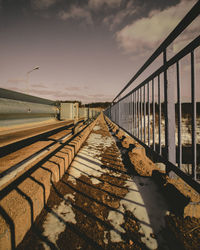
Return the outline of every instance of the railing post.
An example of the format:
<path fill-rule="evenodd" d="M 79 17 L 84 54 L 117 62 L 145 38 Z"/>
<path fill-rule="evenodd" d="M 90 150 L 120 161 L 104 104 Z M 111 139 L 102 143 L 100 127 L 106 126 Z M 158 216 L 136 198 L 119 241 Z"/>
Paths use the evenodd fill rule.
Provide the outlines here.
<path fill-rule="evenodd" d="M 197 175 L 196 171 L 197 169 L 197 154 L 196 137 L 196 94 L 195 77 L 195 68 L 194 55 L 194 51 L 192 51 L 191 54 L 191 93 L 192 111 L 192 156 L 193 154 L 192 161 L 192 176 L 196 181 Z"/>
<path fill-rule="evenodd" d="M 168 82 L 167 71 L 167 67 L 164 71 L 164 86 L 165 116 L 165 148 L 166 156 L 169 161 L 174 164 L 176 164 L 176 154 L 175 135 L 175 111 L 174 92 L 174 85 L 172 80 L 171 78 Z M 163 64 L 166 65 L 167 59 L 166 48 L 163 52 Z M 166 171 L 170 178 L 174 178 L 175 177 L 174 173 L 170 172 L 167 168 Z"/>

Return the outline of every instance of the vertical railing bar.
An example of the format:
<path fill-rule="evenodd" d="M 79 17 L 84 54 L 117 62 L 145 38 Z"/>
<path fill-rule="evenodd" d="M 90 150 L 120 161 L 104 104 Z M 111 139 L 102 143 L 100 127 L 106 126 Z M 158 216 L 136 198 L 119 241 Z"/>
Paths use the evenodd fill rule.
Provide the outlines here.
<path fill-rule="evenodd" d="M 128 130 L 127 122 L 128 112 L 128 105 L 127 98 L 125 98 L 125 129 Z"/>
<path fill-rule="evenodd" d="M 175 113 L 174 92 L 174 86 L 172 80 L 168 81 L 168 76 L 167 67 L 164 71 L 164 88 L 165 108 L 165 150 L 166 154 L 165 156 L 171 163 L 176 164 L 176 153 L 175 134 Z M 167 53 L 166 49 L 164 49 L 163 54 L 163 65 L 166 66 L 167 62 Z M 167 167 L 167 174 L 168 174 L 170 178 L 175 178 L 175 174 L 172 172 Z"/>
<path fill-rule="evenodd" d="M 138 124 L 138 133 L 137 137 L 139 138 L 140 134 L 139 131 L 140 133 L 140 122 L 139 124 L 140 118 L 140 111 L 139 98 L 140 97 L 139 92 L 139 88 L 137 92 L 138 94 L 138 120 L 137 118 Z"/>
<path fill-rule="evenodd" d="M 131 102 L 130 97 L 131 97 L 129 94 L 128 103 L 129 110 L 128 115 L 128 132 L 130 133 L 131 132 L 130 128 L 131 128 L 130 118 L 131 110 Z"/>
<path fill-rule="evenodd" d="M 117 111 L 117 107 L 116 104 L 114 108 L 115 112 L 115 116 L 114 121 L 116 122 Z"/>
<path fill-rule="evenodd" d="M 129 133 L 131 133 L 131 95 L 129 95 Z"/>
<path fill-rule="evenodd" d="M 123 117 L 123 128 L 125 125 L 125 121 L 124 123 L 125 115 L 125 100 L 123 100 L 123 115 L 122 113 Z"/>
<path fill-rule="evenodd" d="M 158 120 L 159 124 L 158 124 L 159 126 L 159 152 L 160 156 L 162 153 L 161 138 L 161 104 L 160 91 L 161 93 L 160 86 L 160 75 L 158 75 L 158 100 L 159 112 L 158 114 L 159 118 L 158 116 L 159 122 Z"/>
<path fill-rule="evenodd" d="M 181 121 L 182 117 L 181 102 L 181 94 L 180 77 L 179 66 L 179 62 L 176 63 L 177 77 L 177 94 L 178 110 L 178 167 L 181 168 L 182 160 L 182 149 L 181 132 Z"/>
<path fill-rule="evenodd" d="M 133 92 L 131 95 L 131 133 L 133 136 Z"/>
<path fill-rule="evenodd" d="M 120 101 L 118 104 L 118 124 L 120 124 Z"/>
<path fill-rule="evenodd" d="M 122 101 L 118 102 L 120 103 L 119 110 L 119 125 L 122 126 L 122 117 L 123 105 Z"/>
<path fill-rule="evenodd" d="M 135 135 L 137 138 L 137 93 L 135 90 Z"/>
<path fill-rule="evenodd" d="M 133 92 L 133 134 L 135 137 L 135 92 Z"/>
<path fill-rule="evenodd" d="M 142 88 L 140 88 L 140 139 L 142 142 L 142 124 L 143 126 L 142 121 Z"/>
<path fill-rule="evenodd" d="M 119 102 L 117 105 L 117 124 L 119 124 Z"/>
<path fill-rule="evenodd" d="M 196 92 L 195 80 L 194 55 L 194 51 L 192 51 L 191 54 L 191 92 L 192 110 L 192 150 L 193 154 L 192 165 L 192 176 L 196 181 L 196 166 L 197 162 L 196 159 L 197 155 L 196 148 L 196 95 L 195 90 Z"/>
<path fill-rule="evenodd" d="M 115 122 L 118 123 L 118 104 L 116 104 L 115 107 L 116 112 L 115 113 Z"/>
<path fill-rule="evenodd" d="M 165 107 L 164 109 L 165 125 L 165 151 L 167 159 L 169 159 L 168 146 L 168 121 L 167 104 L 168 97 L 167 92 L 167 70 L 164 70 L 164 100 L 165 98 L 164 103 Z M 166 48 L 163 52 L 163 64 L 165 65 L 167 61 Z"/>
<path fill-rule="evenodd" d="M 132 94 L 130 94 L 130 112 L 129 116 L 130 118 L 129 117 L 130 123 L 130 132 L 132 135 Z"/>
<path fill-rule="evenodd" d="M 154 89 L 154 79 L 152 79 L 152 106 L 153 120 L 153 150 L 155 150 L 155 104 Z"/>
<path fill-rule="evenodd" d="M 118 104 L 118 125 L 119 123 L 119 113 L 120 105 L 120 101 Z"/>
<path fill-rule="evenodd" d="M 119 114 L 118 115 L 119 119 L 119 123 L 118 123 L 120 127 L 121 115 L 121 111 L 120 113 L 121 109 L 121 100 L 119 103 Z"/>
<path fill-rule="evenodd" d="M 147 88 L 148 102 L 148 146 L 150 146 L 150 98 L 149 94 L 150 96 L 149 89 L 149 81 L 147 84 Z"/>
<path fill-rule="evenodd" d="M 124 126 L 127 131 L 127 115 L 128 111 L 127 106 L 127 98 L 125 98 L 125 116 L 124 123 L 125 121 L 125 126 Z"/>
<path fill-rule="evenodd" d="M 143 94 L 144 98 L 144 143 L 146 143 L 146 103 L 145 90 L 145 84 L 144 86 Z"/>
<path fill-rule="evenodd" d="M 130 132 L 129 130 L 130 128 L 129 124 L 130 126 L 129 121 L 130 107 L 130 102 L 129 97 L 131 96 L 128 96 L 127 99 L 128 115 L 127 116 L 128 120 L 127 118 L 128 123 L 127 126 L 127 131 Z"/>
<path fill-rule="evenodd" d="M 129 96 L 126 98 L 127 102 L 127 115 L 126 117 L 127 123 L 126 129 L 129 133 Z"/>
<path fill-rule="evenodd" d="M 131 133 L 131 95 L 129 95 L 129 133 Z"/>

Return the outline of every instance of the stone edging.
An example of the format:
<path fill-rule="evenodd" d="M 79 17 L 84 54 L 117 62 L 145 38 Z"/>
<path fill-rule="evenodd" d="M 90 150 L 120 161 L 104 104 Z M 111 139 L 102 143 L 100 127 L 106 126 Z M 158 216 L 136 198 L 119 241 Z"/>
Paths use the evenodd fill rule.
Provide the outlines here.
<path fill-rule="evenodd" d="M 118 138 L 122 140 L 122 147 L 129 149 L 131 144 L 132 146 L 129 153 L 128 153 L 131 161 L 134 166 L 135 170 L 139 175 L 144 176 L 151 176 L 156 183 L 159 187 L 167 199 L 174 212 L 185 217 L 188 216 L 198 218 L 200 218 L 200 195 L 194 190 L 189 186 L 185 183 L 182 184 L 186 185 L 189 191 L 186 195 L 181 191 L 183 190 L 179 190 L 178 186 L 170 182 L 165 174 L 161 171 L 159 169 L 146 155 L 145 147 L 143 147 L 136 141 L 107 117 L 105 117 L 106 122 L 107 122 L 112 130 Z M 198 202 L 196 202 L 196 198 L 193 202 L 193 197 L 189 194 L 194 193 L 199 196 Z M 145 163 L 145 168 L 143 167 Z M 173 180 L 170 181 L 173 182 Z"/>
<path fill-rule="evenodd" d="M 46 203 L 50 194 L 51 182 L 58 182 L 62 177 L 70 165 L 73 159 L 89 135 L 96 123 L 98 118 L 90 124 L 73 139 L 60 150 L 52 156 L 45 162 L 39 167 L 29 176 L 14 189 L 5 196 L 0 202 L 0 249 L 15 249 L 18 244 L 22 241 L 25 235 L 30 228 L 33 223 L 38 215 L 40 214 Z"/>

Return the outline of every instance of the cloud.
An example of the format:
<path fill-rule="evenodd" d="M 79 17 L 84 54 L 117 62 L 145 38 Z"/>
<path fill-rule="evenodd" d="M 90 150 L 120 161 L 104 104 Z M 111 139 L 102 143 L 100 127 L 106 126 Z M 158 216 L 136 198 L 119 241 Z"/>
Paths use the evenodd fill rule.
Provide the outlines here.
<path fill-rule="evenodd" d="M 92 102 L 100 102 L 109 101 L 113 99 L 114 97 L 113 95 L 101 94 L 99 93 L 89 94 L 83 91 L 72 94 L 65 90 L 69 88 L 66 88 L 62 90 L 46 89 L 35 89 L 34 87 L 39 86 L 43 88 L 43 85 L 41 84 L 34 84 L 36 85 L 32 85 L 29 89 L 29 94 L 34 96 L 38 96 L 49 99 L 56 100 L 74 100 L 81 101 L 85 103 Z M 9 89 L 22 93 L 26 93 L 27 95 L 27 89 L 22 88 L 19 86 L 14 86 L 9 88 Z"/>
<path fill-rule="evenodd" d="M 154 11 L 150 12 L 149 16 L 145 18 L 142 18 L 126 26 L 121 30 L 116 33 L 116 39 L 122 49 L 127 53 L 140 54 L 145 53 L 145 51 L 151 51 L 158 46 L 161 41 L 166 38 L 166 37 L 173 29 L 191 8 L 196 1 L 191 0 L 191 1 L 182 0 L 179 4 L 168 8 L 161 11 Z"/>
<path fill-rule="evenodd" d="M 32 7 L 35 9 L 46 9 L 58 2 L 58 0 L 31 0 Z"/>
<path fill-rule="evenodd" d="M 86 9 L 81 7 L 76 6 L 72 6 L 69 11 L 63 11 L 59 12 L 58 17 L 59 15 L 59 18 L 63 20 L 74 19 L 85 19 L 88 24 L 93 24 L 91 13 Z"/>
<path fill-rule="evenodd" d="M 70 86 L 72 87 L 66 87 L 65 90 L 70 91 L 81 91 L 83 89 L 80 87 L 76 87 Z"/>
<path fill-rule="evenodd" d="M 114 14 L 104 18 L 103 23 L 108 26 L 109 26 L 110 30 L 113 30 L 115 27 L 123 22 L 125 18 L 131 16 L 136 13 L 136 12 L 138 8 L 136 8 L 133 4 L 133 2 L 128 2 L 128 3 L 125 9 L 121 10 L 114 15 Z"/>
<path fill-rule="evenodd" d="M 9 84 L 14 84 L 27 83 L 27 80 L 25 79 L 8 79 L 7 82 Z"/>
<path fill-rule="evenodd" d="M 88 4 L 91 9 L 96 10 L 97 10 L 103 6 L 106 5 L 109 7 L 114 8 L 120 7 L 120 5 L 122 1 L 123 0 L 89 0 Z"/>
<path fill-rule="evenodd" d="M 62 100 L 77 100 L 81 101 L 85 103 L 92 102 L 100 102 L 109 101 L 115 97 L 113 95 L 99 94 L 97 93 L 93 94 L 89 94 L 89 95 L 86 93 L 78 94 L 73 94 L 73 95 L 64 92 L 56 94 L 56 98 Z"/>
<path fill-rule="evenodd" d="M 41 84 L 36 84 L 30 85 L 34 88 L 45 88 L 46 90 L 46 86 L 44 84 L 40 83 Z"/>
<path fill-rule="evenodd" d="M 43 89 L 45 90 L 40 89 L 40 90 L 38 89 L 30 88 L 30 93 L 31 95 L 35 95 L 44 96 L 46 98 L 51 98 L 49 97 L 54 98 L 56 99 L 58 95 L 61 95 L 62 93 L 62 91 L 53 90 L 49 89 L 51 90 Z"/>

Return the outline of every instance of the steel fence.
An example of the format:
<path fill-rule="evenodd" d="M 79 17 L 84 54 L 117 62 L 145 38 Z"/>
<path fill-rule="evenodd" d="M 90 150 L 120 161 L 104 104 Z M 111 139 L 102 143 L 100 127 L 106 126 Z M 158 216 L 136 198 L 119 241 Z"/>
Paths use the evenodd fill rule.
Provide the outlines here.
<path fill-rule="evenodd" d="M 111 105 L 104 113 L 114 122 L 124 129 L 139 142 L 152 152 L 156 156 L 158 161 L 166 163 L 166 172 L 173 177 L 174 172 L 197 190 L 200 192 L 200 186 L 197 180 L 200 174 L 197 169 L 200 163 L 200 139 L 197 135 L 197 117 L 197 113 L 197 95 L 200 95 L 196 93 L 197 79 L 195 78 L 197 69 L 197 64 L 195 61 L 195 54 L 200 45 L 200 35 L 199 35 L 173 56 L 168 59 L 167 54 L 169 47 L 181 34 L 198 16 L 200 12 L 200 2 L 199 0 L 176 27 L 168 36 L 126 85 L 114 99 Z M 181 79 L 182 73 L 180 69 L 181 61 L 184 57 L 189 57 L 189 67 L 191 99 L 186 105 L 182 99 L 182 84 Z M 131 84 L 135 83 L 141 74 L 161 56 L 162 62 L 161 66 L 138 85 L 121 98 L 120 97 Z M 183 142 L 184 135 L 183 120 L 186 116 L 188 125 L 191 131 L 191 143 L 187 143 Z M 187 174 L 184 168 L 186 161 L 189 167 Z"/>

